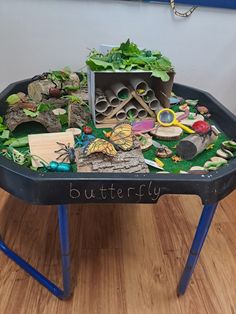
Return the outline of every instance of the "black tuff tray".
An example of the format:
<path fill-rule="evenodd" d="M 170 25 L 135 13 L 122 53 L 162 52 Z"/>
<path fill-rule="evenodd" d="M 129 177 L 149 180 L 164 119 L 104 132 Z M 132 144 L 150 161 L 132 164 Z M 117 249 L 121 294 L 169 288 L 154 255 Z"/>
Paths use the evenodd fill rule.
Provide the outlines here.
<path fill-rule="evenodd" d="M 19 165 L 1 156 L 0 157 L 0 187 L 15 196 L 28 202 L 35 204 L 56 204 L 83 203 L 154 203 L 158 201 L 159 197 L 165 194 L 187 194 L 198 195 L 201 199 L 203 204 L 212 204 L 222 199 L 235 189 L 236 185 L 236 159 L 232 160 L 225 166 L 217 171 L 210 172 L 204 175 L 188 174 L 158 174 L 150 173 L 146 174 L 92 173 L 40 173 L 34 172 L 27 168 Z M 212 96 L 208 93 L 194 88 L 179 84 L 174 84 L 173 92 L 187 99 L 199 99 L 200 102 L 208 107 L 216 124 L 232 139 L 236 140 L 236 117 Z M 31 80 L 28 79 L 10 84 L 0 95 L 0 115 L 4 114 L 7 107 L 5 100 L 10 94 L 22 91 L 27 92 L 27 85 Z"/>

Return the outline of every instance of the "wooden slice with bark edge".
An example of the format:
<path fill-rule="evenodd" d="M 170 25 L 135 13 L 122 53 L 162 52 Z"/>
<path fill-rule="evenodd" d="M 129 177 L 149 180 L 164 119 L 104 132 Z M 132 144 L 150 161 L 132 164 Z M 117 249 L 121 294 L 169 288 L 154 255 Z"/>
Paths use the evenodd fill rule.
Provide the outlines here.
<path fill-rule="evenodd" d="M 161 126 L 156 126 L 156 128 L 154 130 L 150 131 L 150 134 L 154 137 L 158 139 L 165 140 L 179 140 L 183 132 L 183 131 L 180 127 L 174 126 L 167 127 Z"/>

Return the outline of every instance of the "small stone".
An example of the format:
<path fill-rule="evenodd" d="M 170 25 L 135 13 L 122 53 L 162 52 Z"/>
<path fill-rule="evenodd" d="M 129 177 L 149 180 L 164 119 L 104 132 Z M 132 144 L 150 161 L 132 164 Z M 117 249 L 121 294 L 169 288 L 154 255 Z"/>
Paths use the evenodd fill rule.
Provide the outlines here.
<path fill-rule="evenodd" d="M 51 111 L 55 114 L 53 115 L 56 115 L 57 116 L 66 114 L 66 110 L 61 108 L 57 108 Z"/>
<path fill-rule="evenodd" d="M 233 158 L 234 156 L 232 152 L 226 149 L 220 149 L 216 151 L 216 155 L 223 158 L 228 160 L 229 159 Z"/>
<path fill-rule="evenodd" d="M 203 167 L 198 166 L 194 166 L 190 168 L 188 173 L 193 174 L 206 174 L 209 172 Z"/>
<path fill-rule="evenodd" d="M 209 111 L 207 107 L 203 106 L 197 106 L 197 109 L 199 113 L 203 115 L 208 113 Z"/>
<path fill-rule="evenodd" d="M 229 150 L 233 152 L 236 151 L 236 142 L 232 141 L 225 141 L 222 143 L 222 147 L 225 149 Z"/>
<path fill-rule="evenodd" d="M 82 132 L 81 129 L 77 128 L 70 128 L 66 129 L 66 132 L 70 132 L 73 133 L 74 136 L 80 136 Z"/>
<path fill-rule="evenodd" d="M 216 170 L 222 166 L 226 164 L 227 164 L 227 160 L 226 160 L 223 158 L 215 156 L 210 159 L 210 161 L 208 161 L 204 164 L 204 168 L 207 170 L 212 171 Z"/>
<path fill-rule="evenodd" d="M 211 161 L 216 162 L 222 163 L 226 164 L 227 162 L 227 160 L 223 159 L 225 158 L 214 156 L 216 157 L 212 157 L 211 160 Z"/>

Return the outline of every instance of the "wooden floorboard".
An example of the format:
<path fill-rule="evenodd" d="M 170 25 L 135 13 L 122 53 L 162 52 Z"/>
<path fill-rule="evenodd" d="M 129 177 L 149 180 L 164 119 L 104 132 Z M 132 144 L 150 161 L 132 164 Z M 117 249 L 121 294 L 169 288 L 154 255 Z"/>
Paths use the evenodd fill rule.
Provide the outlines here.
<path fill-rule="evenodd" d="M 188 289 L 185 295 L 177 298 L 176 289 L 201 212 L 201 202 L 196 196 L 163 196 L 156 205 L 103 204 L 97 205 L 72 205 L 69 209 L 73 282 L 75 287 L 73 297 L 67 301 L 60 301 L 43 288 L 3 254 L 0 252 L 0 314 L 66 313 L 99 314 L 196 314 L 232 314 L 236 313 L 236 191 L 221 201 L 215 216 L 201 255 Z M 58 233 L 57 212 L 55 206 L 40 206 L 30 205 L 11 196 L 0 189 L 0 232 L 8 245 L 40 271 L 57 283 L 61 285 L 61 271 Z"/>

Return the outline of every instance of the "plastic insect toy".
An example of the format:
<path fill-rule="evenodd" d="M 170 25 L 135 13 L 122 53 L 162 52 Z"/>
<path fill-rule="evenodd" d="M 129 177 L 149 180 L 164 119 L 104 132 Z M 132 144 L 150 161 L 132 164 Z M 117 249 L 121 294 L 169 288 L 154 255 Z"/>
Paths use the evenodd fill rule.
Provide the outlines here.
<path fill-rule="evenodd" d="M 214 148 L 215 144 L 213 142 L 212 144 L 208 145 L 206 149 L 207 150 L 212 150 Z"/>
<path fill-rule="evenodd" d="M 170 158 L 176 163 L 182 161 L 182 158 L 176 155 L 175 155 Z"/>
<path fill-rule="evenodd" d="M 37 75 L 36 75 L 30 79 L 33 81 L 38 80 L 42 80 L 47 79 L 49 74 L 51 73 L 48 72 L 44 72 L 44 73 Z"/>
<path fill-rule="evenodd" d="M 162 158 L 167 158 L 171 157 L 173 153 L 171 149 L 166 146 L 159 143 L 155 141 L 153 141 L 153 146 L 157 148 L 156 152 L 156 156 Z"/>
<path fill-rule="evenodd" d="M 84 152 L 85 156 L 89 156 L 90 154 L 97 153 L 103 153 L 103 154 L 108 156 L 113 157 L 117 154 L 117 150 L 115 149 L 120 149 L 124 151 L 128 151 L 132 149 L 134 144 L 133 138 L 132 127 L 130 124 L 126 123 L 119 123 L 114 127 L 108 140 L 108 141 L 101 138 L 97 138 L 91 142 L 85 147 Z"/>
<path fill-rule="evenodd" d="M 82 147 L 82 148 L 87 146 L 90 142 L 96 138 L 94 135 L 86 134 L 84 134 L 83 131 L 81 136 L 76 138 L 76 142 L 75 147 Z"/>
<path fill-rule="evenodd" d="M 70 147 L 70 144 L 66 145 L 63 143 L 57 142 L 57 144 L 61 147 L 60 149 L 55 151 L 55 153 L 61 154 L 55 159 L 58 160 L 63 157 L 62 162 L 66 161 L 64 160 L 69 160 L 70 163 L 73 163 L 75 160 L 75 151 L 73 147 Z"/>
<path fill-rule="evenodd" d="M 210 124 L 205 121 L 197 121 L 192 125 L 192 129 L 198 134 L 203 137 L 203 142 L 208 135 L 211 136 L 212 134 L 212 129 Z"/>
<path fill-rule="evenodd" d="M 51 172 L 71 172 L 72 170 L 71 164 L 67 163 L 61 162 L 60 163 L 56 161 L 52 161 L 47 165 L 46 165 L 42 163 L 44 167 L 45 170 Z"/>

